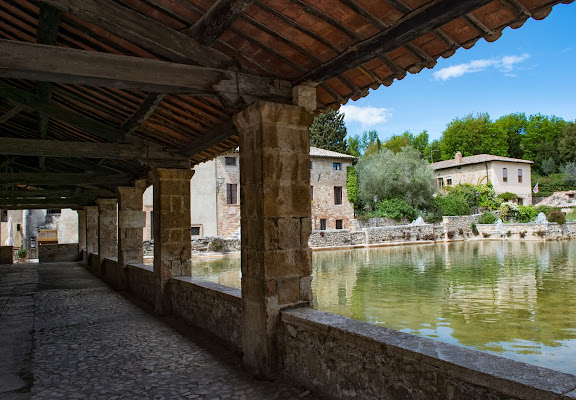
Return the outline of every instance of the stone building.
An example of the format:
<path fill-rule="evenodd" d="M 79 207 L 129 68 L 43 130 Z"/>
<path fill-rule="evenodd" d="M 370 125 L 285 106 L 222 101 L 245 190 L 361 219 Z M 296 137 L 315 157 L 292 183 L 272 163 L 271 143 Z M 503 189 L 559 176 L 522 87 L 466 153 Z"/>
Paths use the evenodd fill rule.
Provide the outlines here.
<path fill-rule="evenodd" d="M 191 235 L 203 237 L 228 237 L 238 235 L 240 227 L 240 180 L 239 151 L 235 150 L 220 156 L 210 161 L 194 166 L 195 173 L 191 181 Z M 347 167 L 352 166 L 353 156 L 322 149 L 311 147 L 310 152 L 310 186 L 312 202 L 312 230 L 351 229 L 354 218 L 354 205 L 348 201 L 346 184 L 347 180 Z M 152 192 L 151 186 L 144 194 L 144 208 L 146 215 L 145 240 L 151 240 Z"/>
<path fill-rule="evenodd" d="M 437 162 L 430 164 L 436 174 L 438 187 L 442 188 L 459 184 L 481 184 L 492 183 L 496 194 L 508 192 L 518 195 L 518 203 L 527 205 L 532 203 L 531 165 L 533 161 L 485 154 L 463 157 L 461 152 L 457 152 L 454 159 Z"/>

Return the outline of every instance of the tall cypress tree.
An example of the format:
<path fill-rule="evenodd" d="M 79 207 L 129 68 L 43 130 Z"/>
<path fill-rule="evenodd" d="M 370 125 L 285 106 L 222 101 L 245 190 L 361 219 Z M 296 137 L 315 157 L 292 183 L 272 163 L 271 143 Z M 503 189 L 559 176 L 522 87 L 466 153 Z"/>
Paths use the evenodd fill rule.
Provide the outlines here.
<path fill-rule="evenodd" d="M 331 109 L 327 112 L 316 117 L 310 128 L 310 142 L 312 146 L 342 153 L 346 152 L 347 146 L 345 138 L 347 131 L 344 122 L 344 114 Z"/>

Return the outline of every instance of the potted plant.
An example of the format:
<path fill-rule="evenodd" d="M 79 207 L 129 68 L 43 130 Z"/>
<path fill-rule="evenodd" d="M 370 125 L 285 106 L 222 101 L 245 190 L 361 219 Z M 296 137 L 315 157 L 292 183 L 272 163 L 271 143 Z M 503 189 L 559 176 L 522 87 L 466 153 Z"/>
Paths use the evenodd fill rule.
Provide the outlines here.
<path fill-rule="evenodd" d="M 27 254 L 27 250 L 24 248 L 20 248 L 17 253 L 19 261 L 20 263 L 25 262 Z"/>

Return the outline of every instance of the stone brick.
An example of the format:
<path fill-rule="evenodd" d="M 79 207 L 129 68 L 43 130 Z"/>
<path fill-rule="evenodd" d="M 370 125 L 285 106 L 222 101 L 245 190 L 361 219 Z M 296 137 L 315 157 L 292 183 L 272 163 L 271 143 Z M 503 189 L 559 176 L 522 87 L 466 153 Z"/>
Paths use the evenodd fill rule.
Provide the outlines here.
<path fill-rule="evenodd" d="M 86 227 L 87 219 L 86 210 L 77 210 L 78 218 L 78 243 L 79 251 L 84 257 L 86 252 L 87 246 Z"/>
<path fill-rule="evenodd" d="M 98 227 L 99 231 L 98 236 L 98 252 L 101 261 L 105 258 L 118 257 L 117 238 L 117 199 L 97 199 L 96 202 L 98 206 Z"/>
<path fill-rule="evenodd" d="M 98 206 L 85 206 L 86 214 L 86 239 L 87 253 L 96 254 L 98 253 Z"/>

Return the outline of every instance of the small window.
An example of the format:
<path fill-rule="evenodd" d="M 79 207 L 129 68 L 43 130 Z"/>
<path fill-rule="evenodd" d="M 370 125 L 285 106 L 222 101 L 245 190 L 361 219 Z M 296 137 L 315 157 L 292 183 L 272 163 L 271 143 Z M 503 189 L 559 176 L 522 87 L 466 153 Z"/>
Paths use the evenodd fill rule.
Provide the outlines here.
<path fill-rule="evenodd" d="M 333 165 L 333 170 L 341 170 L 341 163 L 338 163 L 334 162 Z"/>
<path fill-rule="evenodd" d="M 438 183 L 438 187 L 443 188 L 444 186 L 444 180 L 443 178 L 439 178 L 437 179 Z"/>
<path fill-rule="evenodd" d="M 1 222 L 8 222 L 8 210 L 2 210 L 1 213 Z"/>
<path fill-rule="evenodd" d="M 236 166 L 236 157 L 225 157 L 225 165 L 228 166 Z"/>
<path fill-rule="evenodd" d="M 326 230 L 326 219 L 320 219 L 320 230 Z"/>
<path fill-rule="evenodd" d="M 52 215 L 61 214 L 61 209 L 48 209 L 47 211 L 47 215 Z"/>
<path fill-rule="evenodd" d="M 227 204 L 229 205 L 233 205 L 237 204 L 237 184 L 227 184 Z"/>
<path fill-rule="evenodd" d="M 522 183 L 522 177 L 523 179 L 522 173 L 522 169 L 518 169 L 518 182 L 521 183 Z"/>
<path fill-rule="evenodd" d="M 190 227 L 191 235 L 192 236 L 201 236 L 201 231 L 202 225 L 194 225 Z"/>
<path fill-rule="evenodd" d="M 507 182 L 508 180 L 507 168 L 503 168 L 503 182 Z"/>
<path fill-rule="evenodd" d="M 447 186 L 451 186 L 452 184 L 452 180 L 451 178 L 447 178 L 446 183 Z"/>
<path fill-rule="evenodd" d="M 312 186 L 310 186 L 311 192 L 310 191 L 311 195 L 311 199 L 313 202 L 314 198 L 314 187 Z"/>
<path fill-rule="evenodd" d="M 343 220 L 340 219 L 335 221 L 335 225 L 336 229 L 343 229 Z"/>
<path fill-rule="evenodd" d="M 337 205 L 341 205 L 342 203 L 342 187 L 338 186 L 335 186 L 334 189 L 334 204 Z"/>
<path fill-rule="evenodd" d="M 524 199 L 522 198 L 518 198 L 517 200 L 517 204 L 519 205 L 523 205 L 523 203 Z"/>

